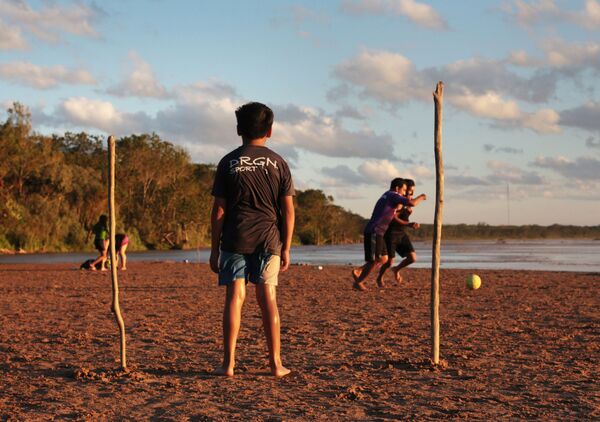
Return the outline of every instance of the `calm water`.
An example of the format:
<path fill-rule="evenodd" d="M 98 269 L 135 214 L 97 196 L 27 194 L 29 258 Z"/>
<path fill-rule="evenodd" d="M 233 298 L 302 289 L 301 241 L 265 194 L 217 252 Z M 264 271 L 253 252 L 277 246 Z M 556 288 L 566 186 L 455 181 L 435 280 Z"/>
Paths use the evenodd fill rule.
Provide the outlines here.
<path fill-rule="evenodd" d="M 498 243 L 494 241 L 467 241 L 455 242 L 447 241 L 442 244 L 441 268 L 498 269 L 548 270 L 556 271 L 600 272 L 600 241 L 588 240 L 561 240 L 509 241 Z M 292 248 L 292 263 L 316 265 L 347 264 L 357 265 L 364 263 L 362 244 L 334 246 L 304 246 Z M 131 252 L 127 255 L 130 262 L 142 261 L 208 262 L 209 250 Z M 0 256 L 0 264 L 7 263 L 72 263 L 77 265 L 89 258 L 93 257 L 93 252 L 92 253 L 31 254 Z M 414 242 L 418 260 L 413 267 L 426 268 L 431 267 L 431 243 Z"/>

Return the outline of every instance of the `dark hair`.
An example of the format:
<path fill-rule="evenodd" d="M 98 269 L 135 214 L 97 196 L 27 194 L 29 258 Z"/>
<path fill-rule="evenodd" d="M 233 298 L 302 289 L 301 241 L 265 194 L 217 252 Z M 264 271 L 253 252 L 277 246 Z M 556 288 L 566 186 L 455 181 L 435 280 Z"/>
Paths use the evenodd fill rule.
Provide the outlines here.
<path fill-rule="evenodd" d="M 410 188 L 415 186 L 415 181 L 412 179 L 405 179 L 405 181 L 407 188 Z"/>
<path fill-rule="evenodd" d="M 393 179 L 390 185 L 390 190 L 394 190 L 397 187 L 401 187 L 401 186 L 406 184 L 406 182 L 404 179 L 400 178 L 397 178 Z"/>
<path fill-rule="evenodd" d="M 237 122 L 237 130 L 239 135 L 246 139 L 251 140 L 261 138 L 267 135 L 272 126 L 274 118 L 273 111 L 266 105 L 256 102 L 251 102 L 241 106 L 235 111 Z"/>
<path fill-rule="evenodd" d="M 108 225 L 108 216 L 104 214 L 100 216 L 98 222 L 103 225 L 106 226 Z"/>

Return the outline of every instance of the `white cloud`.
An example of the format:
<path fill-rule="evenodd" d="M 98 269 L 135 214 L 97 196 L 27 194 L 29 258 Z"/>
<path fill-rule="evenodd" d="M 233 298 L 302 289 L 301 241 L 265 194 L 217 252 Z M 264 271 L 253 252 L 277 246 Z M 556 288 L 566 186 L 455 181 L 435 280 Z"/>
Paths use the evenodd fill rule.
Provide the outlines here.
<path fill-rule="evenodd" d="M 418 165 L 410 168 L 404 173 L 402 177 L 416 180 L 416 181 L 424 179 L 432 179 L 435 175 L 434 171 L 430 168 L 422 165 Z"/>
<path fill-rule="evenodd" d="M 70 122 L 78 126 L 86 126 L 100 129 L 108 133 L 113 133 L 114 130 L 122 125 L 124 120 L 122 114 L 118 112 L 110 102 L 89 99 L 82 97 L 70 98 L 63 102 L 60 108 L 64 118 Z"/>
<path fill-rule="evenodd" d="M 561 10 L 556 5 L 554 0 L 539 0 L 531 2 L 527 2 L 522 0 L 516 0 L 504 3 L 504 9 L 506 13 L 522 26 L 530 26 L 541 21 L 559 18 L 562 14 Z"/>
<path fill-rule="evenodd" d="M 558 22 L 569 22 L 580 26 L 589 30 L 596 30 L 600 29 L 600 3 L 596 0 L 586 0 L 584 8 L 577 11 L 573 11 L 563 10 L 557 6 L 555 0 L 540 0 L 529 2 L 521 0 L 515 0 L 503 3 L 503 11 L 512 19 L 522 26 L 529 27 L 538 24 Z"/>
<path fill-rule="evenodd" d="M 521 113 L 518 104 L 514 101 L 507 101 L 503 99 L 497 93 L 489 92 L 483 95 L 475 95 L 468 93 L 450 96 L 449 101 L 456 106 L 460 108 L 468 111 L 477 116 L 501 120 L 518 119 Z"/>
<path fill-rule="evenodd" d="M 337 77 L 360 88 L 364 96 L 371 97 L 383 102 L 394 103 L 401 103 L 416 98 L 430 98 L 430 91 L 426 89 L 422 78 L 410 60 L 400 54 L 384 51 L 364 50 L 355 57 L 336 66 L 334 72 Z"/>
<path fill-rule="evenodd" d="M 0 18 L 0 50 L 21 50 L 26 48 L 27 44 L 22 35 L 20 28 L 16 26 L 12 26 L 5 24 Z"/>
<path fill-rule="evenodd" d="M 525 113 L 521 118 L 521 125 L 538 133 L 545 134 L 562 132 L 559 123 L 560 117 L 559 113 L 551 109 L 542 109 L 532 113 Z"/>
<path fill-rule="evenodd" d="M 107 92 L 110 94 L 123 97 L 128 96 L 144 97 L 165 98 L 168 96 L 166 88 L 158 82 L 149 63 L 145 62 L 136 52 L 130 52 L 129 56 L 132 66 L 132 68 L 122 81 L 115 86 L 108 88 Z"/>
<path fill-rule="evenodd" d="M 9 22 L 30 33 L 37 38 L 46 42 L 56 43 L 62 40 L 62 32 L 85 37 L 98 38 L 99 34 L 94 27 L 94 22 L 102 12 L 96 6 L 91 7 L 79 2 L 66 6 L 62 6 L 53 2 L 48 2 L 38 10 L 33 9 L 23 1 L 7 0 L 0 0 L 0 14 Z"/>
<path fill-rule="evenodd" d="M 359 15 L 381 15 L 385 16 L 389 15 L 404 16 L 414 23 L 431 29 L 438 30 L 447 29 L 448 25 L 434 8 L 427 4 L 413 0 L 342 0 L 341 7 L 342 11 L 350 14 Z"/>
<path fill-rule="evenodd" d="M 537 74 L 528 79 L 507 70 L 503 62 L 479 59 L 461 60 L 439 68 L 417 70 L 409 59 L 399 54 L 383 51 L 363 51 L 356 56 L 336 66 L 334 73 L 342 82 L 343 86 L 355 86 L 360 96 L 395 106 L 414 100 L 423 101 L 431 101 L 431 91 L 438 80 L 443 80 L 450 89 L 444 94 L 450 104 L 477 117 L 491 119 L 495 126 L 506 128 L 527 128 L 539 133 L 554 133 L 560 131 L 558 124 L 558 113 L 549 109 L 544 109 L 534 112 L 523 112 L 515 100 L 504 98 L 506 94 L 521 100 L 532 102 L 545 101 L 556 89 L 556 78 L 548 74 Z"/>
<path fill-rule="evenodd" d="M 595 0 L 586 0 L 585 7 L 583 11 L 577 13 L 573 16 L 573 20 L 581 25 L 585 28 L 591 30 L 596 30 L 600 29 L 600 3 Z"/>
<path fill-rule="evenodd" d="M 414 166 L 410 168 L 401 170 L 393 163 L 387 159 L 375 160 L 365 160 L 356 171 L 346 165 L 339 165 L 335 167 L 326 167 L 322 168 L 322 172 L 327 178 L 322 182 L 324 186 L 331 187 L 350 187 L 360 185 L 383 185 L 388 186 L 392 179 L 399 177 L 413 179 L 418 182 L 425 179 L 429 179 L 433 177 L 434 173 L 432 169 L 422 165 Z"/>
<path fill-rule="evenodd" d="M 560 114 L 560 125 L 574 127 L 593 132 L 600 132 L 600 102 L 593 102 L 591 101 L 573 109 L 563 110 Z"/>
<path fill-rule="evenodd" d="M 538 185 L 543 184 L 543 180 L 537 173 L 525 171 L 511 164 L 494 160 L 486 162 L 488 167 L 493 173 L 487 177 L 487 180 L 491 183 L 510 183 L 528 185 Z"/>
<path fill-rule="evenodd" d="M 26 62 L 13 62 L 0 64 L 0 78 L 8 80 L 25 85 L 41 89 L 47 89 L 55 87 L 62 83 L 70 84 L 91 85 L 95 85 L 96 81 L 89 71 L 82 69 L 68 69 L 63 66 L 42 67 Z"/>
<path fill-rule="evenodd" d="M 533 162 L 533 166 L 537 167 L 550 169 L 570 179 L 576 179 L 582 181 L 595 181 L 600 180 L 600 160 L 592 157 L 579 157 L 573 160 L 563 156 L 549 157 L 540 156 Z"/>
<path fill-rule="evenodd" d="M 520 100 L 534 103 L 547 101 L 555 93 L 557 76 L 547 72 L 539 72 L 528 78 L 508 70 L 505 61 L 489 60 L 478 58 L 457 61 L 441 67 L 418 70 L 408 58 L 400 54 L 387 51 L 365 50 L 355 56 L 337 65 L 334 69 L 334 75 L 341 81 L 341 85 L 328 95 L 329 100 L 335 101 L 352 94 L 351 86 L 357 88 L 362 96 L 372 98 L 385 103 L 396 105 L 413 100 L 431 101 L 431 92 L 439 80 L 443 80 L 447 86 L 452 88 L 451 92 L 466 92 L 481 96 L 491 91 L 502 95 L 506 94 Z"/>
<path fill-rule="evenodd" d="M 368 160 L 361 164 L 358 169 L 360 173 L 365 179 L 366 183 L 383 184 L 389 187 L 389 184 L 394 178 L 401 177 L 401 173 L 391 161 L 383 159 L 385 160 Z"/>
<path fill-rule="evenodd" d="M 303 108 L 291 105 L 280 107 L 275 111 L 274 137 L 280 141 L 298 148 L 304 149 L 331 157 L 346 157 L 381 158 L 394 156 L 394 147 L 392 138 L 388 135 L 379 135 L 367 126 L 355 131 L 351 131 L 344 128 L 337 119 L 321 111 L 307 107 Z"/>
<path fill-rule="evenodd" d="M 237 96 L 234 88 L 219 81 L 209 81 L 174 88 L 170 97 L 174 102 L 152 115 L 142 112 L 134 113 L 118 110 L 111 102 L 78 97 L 65 100 L 52 116 L 45 116 L 45 120 L 66 126 L 73 125 L 79 127 L 96 129 L 119 136 L 135 133 L 157 133 L 163 138 L 183 146 L 189 150 L 194 160 L 215 162 L 226 151 L 232 149 L 241 143 L 236 131 L 235 109 L 247 101 Z M 269 143 L 272 148 L 283 153 L 292 160 L 298 157 L 298 149 L 332 157 L 349 157 L 382 158 L 394 157 L 394 144 L 390 135 L 376 133 L 366 125 L 357 130 L 349 130 L 343 127 L 339 119 L 320 110 L 292 105 L 271 105 L 275 113 L 273 136 Z"/>
<path fill-rule="evenodd" d="M 546 102 L 555 93 L 557 76 L 549 72 L 536 72 L 530 77 L 525 77 L 508 69 L 505 61 L 487 59 L 475 57 L 469 59 L 459 60 L 438 68 L 425 69 L 421 72 L 430 83 L 434 85 L 437 80 L 443 80 L 448 86 L 452 86 L 456 92 L 465 91 L 480 95 L 491 91 L 510 96 L 523 101 L 535 103 Z"/>
<path fill-rule="evenodd" d="M 519 50 L 510 53 L 508 59 L 507 57 L 507 62 L 518 66 L 525 67 L 538 67 L 544 65 L 544 61 L 540 59 L 533 58 L 529 55 L 523 50 Z"/>
<path fill-rule="evenodd" d="M 549 66 L 557 68 L 581 68 L 590 67 L 600 69 L 600 43 L 596 42 L 578 43 L 568 43 L 559 39 L 555 39 L 550 41 L 545 42 L 542 47 L 545 52 Z"/>
<path fill-rule="evenodd" d="M 489 185 L 489 182 L 481 178 L 473 176 L 467 175 L 449 175 L 445 177 L 445 182 L 447 187 L 454 188 L 462 188 L 468 186 L 484 186 Z"/>
<path fill-rule="evenodd" d="M 586 139 L 586 145 L 588 148 L 592 148 L 596 149 L 600 148 L 600 139 L 594 139 L 594 137 L 591 137 L 591 136 Z"/>
<path fill-rule="evenodd" d="M 528 55 L 525 51 L 521 50 L 510 53 L 507 62 L 519 66 L 524 67 L 541 68 L 545 67 L 564 72 L 568 77 L 573 71 L 578 72 L 587 68 L 600 69 L 600 43 L 596 42 L 576 43 L 569 43 L 557 38 L 541 42 L 540 48 L 543 52 L 543 57 L 539 58 L 535 58 Z"/>

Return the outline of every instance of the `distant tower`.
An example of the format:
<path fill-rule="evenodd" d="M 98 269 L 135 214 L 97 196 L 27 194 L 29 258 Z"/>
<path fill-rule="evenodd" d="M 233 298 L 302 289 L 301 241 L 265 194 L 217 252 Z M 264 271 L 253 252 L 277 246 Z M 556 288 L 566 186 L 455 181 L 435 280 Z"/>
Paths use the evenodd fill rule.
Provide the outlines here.
<path fill-rule="evenodd" d="M 506 190 L 507 208 L 507 225 L 510 225 L 510 204 L 509 187 L 509 183 L 507 183 Z"/>

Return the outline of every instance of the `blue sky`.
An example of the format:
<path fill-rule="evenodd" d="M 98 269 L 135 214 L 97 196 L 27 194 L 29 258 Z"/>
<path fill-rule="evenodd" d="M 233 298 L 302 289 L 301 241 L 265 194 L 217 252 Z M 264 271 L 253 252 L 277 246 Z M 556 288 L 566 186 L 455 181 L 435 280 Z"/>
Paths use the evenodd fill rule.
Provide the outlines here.
<path fill-rule="evenodd" d="M 5 111 L 15 100 L 31 108 L 35 130 L 45 134 L 84 130 L 91 133 L 123 135 L 151 132 L 187 149 L 195 162 L 213 163 L 241 142 L 235 133 L 235 108 L 251 99 L 271 105 L 277 117 L 270 146 L 289 160 L 298 189 L 319 188 L 335 198 L 335 202 L 366 217 L 393 176 L 413 177 L 429 199 L 412 214 L 415 221 L 430 222 L 433 217 L 435 189 L 432 92 L 438 79 L 445 82 L 443 141 L 446 187 L 444 222 L 451 223 L 600 225 L 600 0 L 557 0 L 431 1 L 403 0 L 259 1 L 30 1 L 0 0 L 0 101 Z"/>

